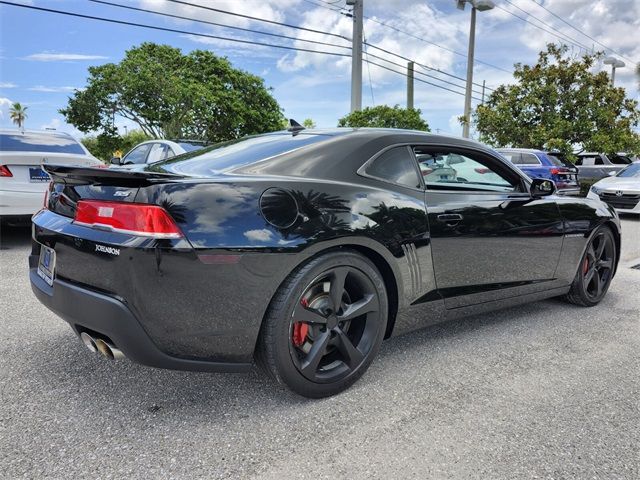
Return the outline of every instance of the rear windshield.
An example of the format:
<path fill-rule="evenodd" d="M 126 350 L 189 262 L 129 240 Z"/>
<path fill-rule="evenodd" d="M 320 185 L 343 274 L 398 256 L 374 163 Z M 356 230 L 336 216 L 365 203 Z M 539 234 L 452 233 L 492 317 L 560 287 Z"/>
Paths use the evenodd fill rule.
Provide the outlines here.
<path fill-rule="evenodd" d="M 179 146 L 180 146 L 187 152 L 189 152 L 201 149 L 205 147 L 205 145 L 203 144 L 192 143 L 186 142 L 177 142 Z"/>
<path fill-rule="evenodd" d="M 154 165 L 153 169 L 165 167 L 175 173 L 200 176 L 221 173 L 272 157 L 331 138 L 325 135 L 300 134 L 295 136 L 291 134 L 267 134 L 258 136 L 246 137 L 242 139 L 221 143 L 179 156 Z"/>
<path fill-rule="evenodd" d="M 555 155 L 547 154 L 547 157 L 551 162 L 554 166 L 567 167 L 571 167 L 575 166 L 569 161 L 561 158 Z"/>
<path fill-rule="evenodd" d="M 58 153 L 77 154 L 84 155 L 85 152 L 79 143 L 70 136 L 50 133 L 21 133 L 17 132 L 9 134 L 0 134 L 0 151 L 7 152 L 35 152 Z"/>

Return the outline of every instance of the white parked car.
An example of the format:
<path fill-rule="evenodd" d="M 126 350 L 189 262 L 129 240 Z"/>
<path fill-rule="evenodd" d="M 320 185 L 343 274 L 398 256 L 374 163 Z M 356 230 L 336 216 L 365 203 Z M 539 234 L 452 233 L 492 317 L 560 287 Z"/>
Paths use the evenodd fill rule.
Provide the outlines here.
<path fill-rule="evenodd" d="M 197 141 L 193 141 L 175 140 L 177 141 L 155 139 L 143 142 L 137 145 L 132 149 L 121 159 L 115 157 L 110 160 L 112 164 L 111 168 L 122 168 L 132 170 L 142 169 L 144 166 L 168 159 L 181 154 L 193 151 L 203 148 L 207 144 Z"/>
<path fill-rule="evenodd" d="M 30 216 L 42 208 L 45 192 L 50 178 L 41 167 L 43 163 L 93 167 L 106 166 L 92 155 L 80 142 L 66 133 L 51 131 L 23 131 L 0 128 L 0 218 L 4 221 L 17 217 Z"/>
<path fill-rule="evenodd" d="M 589 198 L 602 200 L 616 209 L 619 213 L 631 213 L 640 214 L 640 161 L 636 161 L 628 165 L 620 171 L 598 181 L 591 188 L 587 196 Z"/>

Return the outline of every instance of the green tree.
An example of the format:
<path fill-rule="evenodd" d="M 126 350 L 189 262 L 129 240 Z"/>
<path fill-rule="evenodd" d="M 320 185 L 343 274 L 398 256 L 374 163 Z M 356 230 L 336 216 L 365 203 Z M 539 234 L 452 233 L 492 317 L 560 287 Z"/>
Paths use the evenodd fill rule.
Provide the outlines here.
<path fill-rule="evenodd" d="M 59 111 L 69 123 L 85 133 L 94 132 L 110 137 L 117 137 L 113 119 L 117 115 L 135 122 L 144 134 L 153 138 L 187 138 L 208 140 L 213 142 L 229 140 L 246 135 L 279 130 L 282 118 L 281 109 L 260 77 L 234 68 L 227 59 L 218 57 L 209 51 L 195 50 L 185 55 L 178 48 L 150 43 L 143 44 L 127 51 L 123 61 L 90 68 L 86 89 L 75 91 L 66 108 Z"/>
<path fill-rule="evenodd" d="M 410 129 L 426 131 L 430 131 L 428 124 L 421 117 L 421 109 L 410 109 L 400 108 L 397 104 L 393 107 L 385 105 L 381 105 L 373 107 L 368 107 L 362 110 L 353 112 L 338 120 L 338 127 L 369 127 Z"/>
<path fill-rule="evenodd" d="M 308 129 L 312 129 L 316 127 L 316 122 L 312 121 L 314 120 L 310 118 L 306 118 L 302 123 L 303 126 Z"/>
<path fill-rule="evenodd" d="M 592 68 L 602 54 L 598 53 L 577 58 L 567 56 L 567 47 L 549 44 L 539 55 L 538 62 L 533 66 L 516 64 L 514 75 L 516 83 L 512 85 L 503 85 L 494 90 L 485 104 L 477 107 L 474 119 L 481 140 L 497 147 L 516 147 L 558 149 L 569 154 L 576 148 L 609 153 L 620 151 L 637 152 L 640 148 L 640 138 L 633 128 L 640 121 L 640 114 L 637 101 L 627 98 L 624 89 L 612 87 L 607 73 L 603 71 L 594 72 Z"/>
<path fill-rule="evenodd" d="M 122 136 L 102 135 L 84 137 L 81 141 L 91 154 L 106 163 L 110 161 L 116 151 L 120 151 L 123 156 L 136 145 L 152 138 L 140 130 L 133 130 Z"/>
<path fill-rule="evenodd" d="M 24 127 L 24 123 L 27 117 L 26 111 L 29 107 L 23 106 L 18 102 L 12 104 L 9 112 L 11 120 L 15 124 L 21 129 Z"/>

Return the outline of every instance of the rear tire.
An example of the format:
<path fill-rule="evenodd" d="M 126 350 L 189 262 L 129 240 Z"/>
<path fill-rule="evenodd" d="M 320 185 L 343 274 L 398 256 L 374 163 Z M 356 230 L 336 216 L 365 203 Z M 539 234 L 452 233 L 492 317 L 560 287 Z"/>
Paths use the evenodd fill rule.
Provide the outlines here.
<path fill-rule="evenodd" d="M 334 395 L 348 388 L 365 373 L 379 349 L 386 330 L 388 307 L 387 295 L 383 279 L 373 263 L 360 254 L 353 251 L 332 251 L 314 258 L 291 273 L 275 294 L 262 324 L 256 355 L 257 364 L 272 378 L 296 393 L 309 398 L 320 398 Z"/>
<path fill-rule="evenodd" d="M 612 280 L 617 257 L 616 243 L 611 229 L 606 226 L 601 226 L 595 232 L 589 242 L 580 263 L 570 290 L 563 298 L 570 303 L 581 306 L 590 307 L 597 305 L 605 296 Z"/>

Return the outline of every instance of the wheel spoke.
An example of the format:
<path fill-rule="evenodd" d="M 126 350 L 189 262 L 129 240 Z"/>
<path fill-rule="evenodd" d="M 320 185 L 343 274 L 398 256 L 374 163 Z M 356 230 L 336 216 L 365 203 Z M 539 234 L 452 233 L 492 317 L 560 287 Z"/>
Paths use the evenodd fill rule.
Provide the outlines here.
<path fill-rule="evenodd" d="M 330 281 L 330 289 L 329 294 L 332 305 L 334 312 L 337 312 L 341 304 L 345 286 L 345 281 L 347 276 L 349 272 L 349 269 L 345 267 L 339 267 L 334 269 L 331 273 L 332 277 Z"/>
<path fill-rule="evenodd" d="M 314 378 L 318 367 L 319 363 L 326 353 L 326 350 L 329 343 L 330 336 L 330 332 L 327 330 L 320 335 L 314 342 L 308 354 L 304 358 L 301 365 L 301 372 L 309 378 Z"/>
<path fill-rule="evenodd" d="M 338 337 L 338 350 L 342 353 L 344 357 L 344 361 L 352 370 L 358 367 L 363 360 L 364 356 L 353 344 L 347 336 L 343 330 L 337 329 Z"/>
<path fill-rule="evenodd" d="M 598 268 L 605 269 L 611 269 L 613 264 L 612 260 L 608 259 L 610 260 L 599 260 L 596 265 Z"/>
<path fill-rule="evenodd" d="M 587 273 L 584 278 L 584 284 L 585 288 L 589 288 L 588 287 L 593 279 L 593 278 L 595 274 L 595 269 L 591 268 Z"/>
<path fill-rule="evenodd" d="M 294 321 L 298 322 L 302 322 L 312 324 L 326 324 L 327 319 L 323 316 L 318 311 L 306 308 L 302 304 L 298 304 L 294 311 L 293 317 Z"/>
<path fill-rule="evenodd" d="M 373 294 L 369 294 L 364 296 L 361 300 L 355 302 L 347 305 L 342 314 L 337 317 L 341 321 L 350 320 L 370 312 L 376 311 L 379 308 L 378 303 L 377 296 Z"/>
<path fill-rule="evenodd" d="M 591 242 L 587 250 L 587 254 L 588 258 L 592 259 L 596 259 L 595 252 L 593 245 L 593 242 Z"/>
<path fill-rule="evenodd" d="M 603 287 L 603 283 L 601 280 L 600 275 L 596 272 L 594 276 L 594 280 L 596 291 L 596 296 L 600 296 L 602 292 Z"/>
<path fill-rule="evenodd" d="M 595 251 L 595 256 L 596 260 L 601 258 L 606 246 L 608 239 L 602 232 L 597 238 L 598 238 L 598 246 L 596 250 Z"/>

